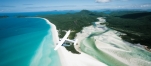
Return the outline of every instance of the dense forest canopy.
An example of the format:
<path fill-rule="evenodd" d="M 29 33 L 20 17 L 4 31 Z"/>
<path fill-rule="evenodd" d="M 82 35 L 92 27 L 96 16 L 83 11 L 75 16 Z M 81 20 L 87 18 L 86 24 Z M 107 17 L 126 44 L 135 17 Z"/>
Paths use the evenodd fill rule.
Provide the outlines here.
<path fill-rule="evenodd" d="M 54 24 L 55 24 L 60 33 L 60 37 L 63 37 L 65 33 L 65 32 L 61 30 L 72 30 L 75 32 L 72 32 L 69 38 L 73 38 L 72 39 L 74 38 L 76 33 L 81 31 L 83 27 L 91 25 L 91 22 L 93 22 L 97 21 L 96 16 L 92 15 L 93 12 L 91 12 L 87 10 L 82 10 L 82 11 L 77 13 L 71 14 L 70 13 L 57 15 L 53 15 L 41 16 L 45 18 L 46 18 Z"/>
<path fill-rule="evenodd" d="M 117 12 L 115 15 L 115 12 L 113 16 L 113 14 L 107 17 L 107 19 L 106 19 L 109 24 L 110 25 L 106 25 L 111 28 L 127 34 L 128 35 L 124 35 L 120 36 L 125 40 L 133 43 L 140 43 L 148 46 L 151 47 L 151 40 L 150 42 L 151 38 L 151 18 L 150 20 L 151 16 L 151 12 L 139 12 L 135 13 L 131 13 L 125 14 L 119 16 L 119 15 Z"/>

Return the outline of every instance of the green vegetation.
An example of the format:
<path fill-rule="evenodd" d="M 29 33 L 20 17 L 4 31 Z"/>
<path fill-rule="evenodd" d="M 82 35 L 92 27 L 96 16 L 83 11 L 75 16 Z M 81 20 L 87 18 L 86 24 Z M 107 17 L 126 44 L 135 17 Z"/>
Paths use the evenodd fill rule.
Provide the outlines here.
<path fill-rule="evenodd" d="M 81 54 L 77 51 L 76 51 L 73 44 L 70 45 L 72 46 L 66 46 L 65 48 L 70 51 L 73 53 L 77 54 Z M 73 51 L 71 51 L 71 50 L 72 50 Z"/>
<path fill-rule="evenodd" d="M 98 20 L 96 19 L 97 17 L 94 13 L 87 10 L 82 10 L 82 11 L 77 13 L 71 14 L 70 13 L 66 14 L 56 15 L 52 15 L 42 16 L 42 17 L 47 19 L 52 22 L 52 23 L 56 25 L 56 26 L 59 31 L 59 35 L 60 33 L 59 37 L 62 38 L 64 35 L 65 33 L 66 32 L 61 30 L 72 30 L 71 34 L 70 34 L 69 38 L 72 39 L 75 37 L 76 33 L 81 31 L 83 27 L 91 25 L 91 22 L 94 22 Z"/>
<path fill-rule="evenodd" d="M 100 25 L 108 25 L 108 23 L 100 23 Z"/>
<path fill-rule="evenodd" d="M 106 19 L 109 24 L 107 26 L 118 31 L 128 34 L 126 35 L 121 35 L 122 39 L 132 43 L 140 43 L 144 45 L 146 45 L 150 47 L 151 47 L 151 18 L 150 20 L 151 16 L 151 12 L 142 12 L 140 13 L 136 12 L 138 13 L 133 13 L 133 11 L 130 15 L 129 12 L 127 15 L 124 11 L 124 14 L 119 16 L 119 15 L 117 12 L 115 15 L 115 12 L 113 16 L 113 14 L 107 17 L 107 19 Z"/>

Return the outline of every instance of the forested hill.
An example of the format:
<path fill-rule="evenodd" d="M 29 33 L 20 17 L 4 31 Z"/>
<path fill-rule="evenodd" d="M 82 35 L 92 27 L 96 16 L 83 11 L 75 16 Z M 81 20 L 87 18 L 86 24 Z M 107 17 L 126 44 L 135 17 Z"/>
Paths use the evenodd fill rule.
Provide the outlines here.
<path fill-rule="evenodd" d="M 121 35 L 122 38 L 127 41 L 134 43 L 140 43 L 148 46 L 151 47 L 151 18 L 150 20 L 151 16 L 151 12 L 143 12 L 139 13 L 135 13 L 120 15 L 120 17 L 118 13 L 113 15 L 113 14 L 108 16 L 107 18 L 107 22 L 109 23 L 108 27 L 109 27 L 116 30 L 126 33 L 128 35 Z"/>
<path fill-rule="evenodd" d="M 99 21 L 96 19 L 97 17 L 94 13 L 87 10 L 82 10 L 82 11 L 72 14 L 68 13 L 66 14 L 54 15 L 40 16 L 47 19 L 52 22 L 52 23 L 56 25 L 57 29 L 58 29 L 60 34 L 59 37 L 63 37 L 65 33 L 64 31 L 61 30 L 70 30 L 68 29 L 75 31 L 73 32 L 72 32 L 69 38 L 74 38 L 76 33 L 81 31 L 83 27 L 91 25 L 92 22 Z"/>
<path fill-rule="evenodd" d="M 121 18 L 134 19 L 143 17 L 148 16 L 150 16 L 151 14 L 151 12 L 142 12 L 144 13 L 140 13 L 128 14 L 120 16 Z"/>

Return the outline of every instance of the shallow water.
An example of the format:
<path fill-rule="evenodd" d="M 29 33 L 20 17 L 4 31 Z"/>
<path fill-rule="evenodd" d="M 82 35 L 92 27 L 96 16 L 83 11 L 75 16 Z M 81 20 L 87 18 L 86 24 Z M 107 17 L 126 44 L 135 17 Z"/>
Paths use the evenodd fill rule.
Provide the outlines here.
<path fill-rule="evenodd" d="M 57 53 L 53 50 L 54 46 L 52 39 L 51 27 L 45 20 L 38 18 L 4 18 L 0 19 L 0 66 L 34 66 L 32 65 L 41 66 L 49 66 L 60 65 L 59 57 Z M 47 62 L 47 59 L 51 60 L 51 62 Z M 34 60 L 35 58 L 36 60 L 36 61 Z M 36 59 L 37 58 L 39 59 Z M 36 63 L 37 62 L 39 63 Z"/>
<path fill-rule="evenodd" d="M 124 41 L 118 36 L 116 34 L 113 29 L 112 31 L 111 29 L 109 30 L 108 30 L 97 32 L 93 32 L 86 38 L 81 41 L 80 46 L 81 50 L 86 53 L 92 56 L 97 59 L 101 62 L 102 62 L 110 66 L 150 66 L 151 64 L 151 52 L 148 51 L 142 48 L 125 41 Z"/>

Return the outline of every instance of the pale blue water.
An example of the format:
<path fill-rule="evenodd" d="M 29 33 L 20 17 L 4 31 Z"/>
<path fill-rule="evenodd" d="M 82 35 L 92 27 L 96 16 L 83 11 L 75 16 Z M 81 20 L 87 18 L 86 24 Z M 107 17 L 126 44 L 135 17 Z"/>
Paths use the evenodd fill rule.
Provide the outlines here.
<path fill-rule="evenodd" d="M 107 65 L 110 66 L 151 66 L 151 52 L 148 51 L 143 48 L 122 40 L 112 29 L 108 29 L 110 30 L 99 31 L 95 32 L 97 31 L 92 31 L 92 33 L 87 37 L 82 40 L 81 39 L 80 47 L 81 51 L 82 51 L 88 54 L 97 59 L 101 62 L 102 62 Z M 99 28 L 102 29 L 104 28 Z"/>
<path fill-rule="evenodd" d="M 0 21 L 0 66 L 30 66 L 33 61 L 33 60 L 38 52 L 39 52 L 40 47 L 43 46 L 41 49 L 42 51 L 40 59 L 39 60 L 38 59 L 39 63 L 34 63 L 34 64 L 39 66 L 43 66 L 43 64 L 50 64 L 47 66 L 60 66 L 59 56 L 58 56 L 57 52 L 53 50 L 54 48 L 54 44 L 52 40 L 52 34 L 53 33 L 49 32 L 51 28 L 49 24 L 47 24 L 45 20 L 38 18 L 1 18 Z M 46 60 L 47 59 L 51 59 L 51 62 L 48 63 Z M 49 45 L 49 47 L 48 47 L 44 45 Z M 47 56 L 45 56 L 45 53 L 47 53 Z M 46 36 L 48 37 L 50 38 L 46 38 Z M 49 52 L 45 52 L 48 51 L 49 49 Z M 40 63 L 42 64 L 39 64 Z"/>

